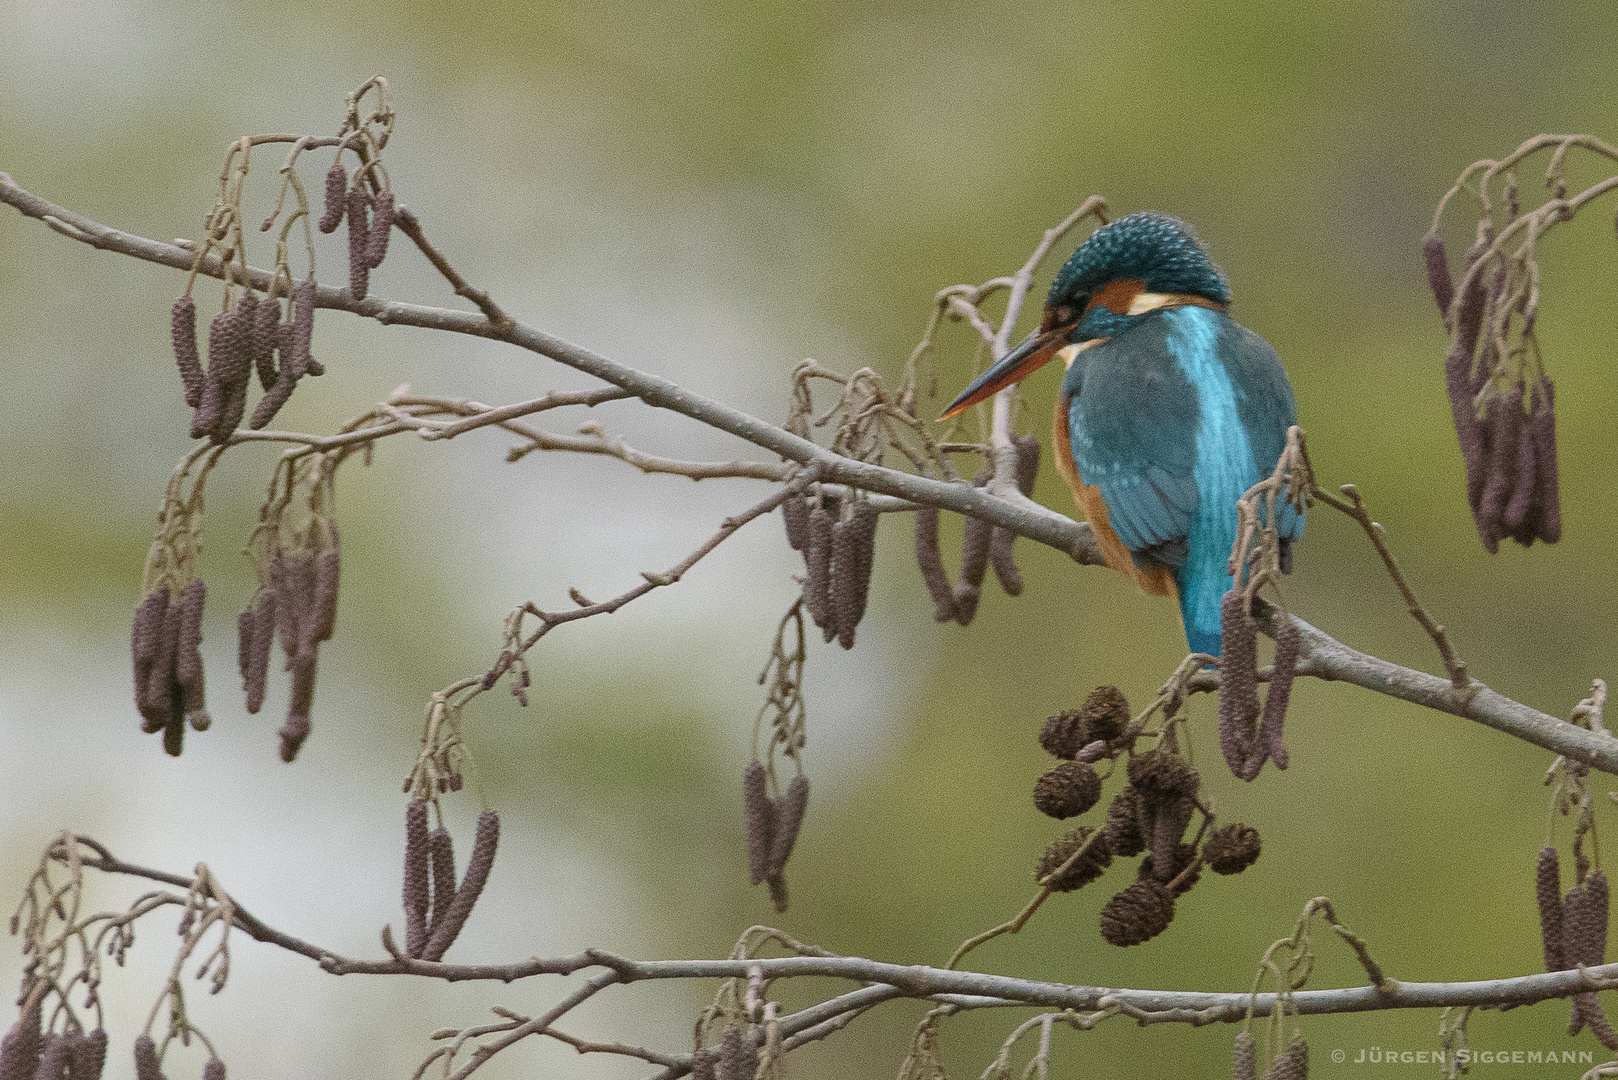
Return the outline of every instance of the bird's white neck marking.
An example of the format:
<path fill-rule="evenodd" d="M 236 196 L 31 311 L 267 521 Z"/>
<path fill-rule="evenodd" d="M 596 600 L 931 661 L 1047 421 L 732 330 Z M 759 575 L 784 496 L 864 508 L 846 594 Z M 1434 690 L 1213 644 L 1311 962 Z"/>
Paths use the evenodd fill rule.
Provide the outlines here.
<path fill-rule="evenodd" d="M 1055 356 L 1063 361 L 1065 368 L 1069 368 L 1078 354 L 1088 348 L 1106 342 L 1109 338 L 1096 338 L 1069 345 L 1058 351 Z"/>
<path fill-rule="evenodd" d="M 1148 292 L 1141 292 L 1132 299 L 1127 314 L 1131 316 L 1141 315 L 1154 310 L 1169 307 L 1177 307 L 1191 305 L 1205 307 L 1216 310 L 1220 310 L 1220 306 L 1202 297 L 1191 294 L 1171 294 Z"/>

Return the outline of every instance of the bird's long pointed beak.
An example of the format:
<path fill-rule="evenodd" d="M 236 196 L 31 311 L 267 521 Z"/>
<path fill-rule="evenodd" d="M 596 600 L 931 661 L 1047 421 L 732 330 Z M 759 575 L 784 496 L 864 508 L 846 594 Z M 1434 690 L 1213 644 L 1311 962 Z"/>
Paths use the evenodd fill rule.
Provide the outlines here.
<path fill-rule="evenodd" d="M 1036 330 L 973 381 L 949 406 L 940 419 L 948 419 L 1005 388 L 1020 381 L 1048 362 L 1068 343 L 1067 336 L 1070 325 L 1053 328 Z"/>

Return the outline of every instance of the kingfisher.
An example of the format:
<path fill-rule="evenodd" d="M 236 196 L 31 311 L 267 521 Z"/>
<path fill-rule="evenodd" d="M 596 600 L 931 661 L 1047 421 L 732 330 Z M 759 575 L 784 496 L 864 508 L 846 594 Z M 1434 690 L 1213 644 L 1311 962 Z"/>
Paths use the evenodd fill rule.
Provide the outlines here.
<path fill-rule="evenodd" d="M 1177 595 L 1191 651 L 1217 656 L 1221 646 L 1221 599 L 1234 583 L 1228 565 L 1237 530 L 1237 501 L 1251 486 L 1272 474 L 1296 417 L 1295 397 L 1274 347 L 1229 317 L 1230 288 L 1187 223 L 1167 214 L 1140 211 L 1097 228 L 1067 259 L 1050 289 L 1039 328 L 971 383 L 944 412 L 946 420 L 1060 357 L 1067 366 L 1054 414 L 1053 460 L 1089 523 L 1104 561 L 1154 595 Z M 1283 501 L 1276 510 L 1282 569 L 1290 573 L 1292 543 L 1304 535 L 1303 515 Z"/>

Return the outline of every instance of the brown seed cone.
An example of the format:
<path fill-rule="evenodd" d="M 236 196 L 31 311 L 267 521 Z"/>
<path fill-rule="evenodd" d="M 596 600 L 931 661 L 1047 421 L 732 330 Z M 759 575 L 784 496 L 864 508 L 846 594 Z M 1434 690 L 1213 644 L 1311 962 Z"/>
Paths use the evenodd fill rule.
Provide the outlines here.
<path fill-rule="evenodd" d="M 152 671 L 161 649 L 166 612 L 170 595 L 167 587 L 160 587 L 147 593 L 135 611 L 132 628 L 132 650 L 135 702 L 143 719 L 150 723 L 160 724 L 166 721 L 166 711 L 157 711 L 151 707 L 148 694 Z"/>
<path fill-rule="evenodd" d="M 1014 545 L 1016 534 L 1005 528 L 997 526 L 991 532 L 989 547 L 989 561 L 1004 592 L 1011 596 L 1019 596 L 1023 590 L 1024 584 L 1014 558 Z"/>
<path fill-rule="evenodd" d="M 1536 536 L 1546 543 L 1556 543 L 1561 537 L 1561 521 L 1559 499 L 1559 483 L 1556 450 L 1554 405 L 1554 386 L 1550 378 L 1542 378 L 1536 388 L 1533 398 L 1533 411 L 1526 422 L 1534 440 L 1537 476 L 1538 512 L 1530 520 L 1537 519 Z"/>
<path fill-rule="evenodd" d="M 481 893 L 492 867 L 496 852 L 499 834 L 499 819 L 496 811 L 484 810 L 478 820 L 473 849 L 469 857 L 466 873 L 448 909 L 436 923 L 423 954 L 423 959 L 438 962 L 459 934 Z"/>
<path fill-rule="evenodd" d="M 351 298 L 356 301 L 364 299 L 368 291 L 369 249 L 368 197 L 362 186 L 349 189 L 346 198 L 346 213 L 348 228 L 349 290 Z"/>
<path fill-rule="evenodd" d="M 149 1035 L 143 1034 L 136 1038 L 134 1045 L 134 1057 L 136 1080 L 166 1080 L 161 1070 L 161 1066 L 155 1042 Z"/>
<path fill-rule="evenodd" d="M 1444 244 L 1436 232 L 1430 232 L 1423 238 L 1423 253 L 1429 285 L 1442 316 L 1447 317 L 1454 293 L 1454 288 L 1448 266 L 1447 257 Z"/>
<path fill-rule="evenodd" d="M 1109 742 L 1121 735 L 1131 720 L 1127 699 L 1116 686 L 1102 685 L 1093 690 L 1086 698 L 1081 708 L 1081 712 L 1085 720 L 1085 742 L 1100 740 Z"/>
<path fill-rule="evenodd" d="M 805 557 L 806 570 L 803 589 L 805 607 L 817 627 L 824 629 L 831 627 L 833 636 L 836 628 L 831 621 L 830 597 L 834 519 L 823 507 L 816 504 L 808 515 L 809 537 Z"/>
<path fill-rule="evenodd" d="M 809 793 L 809 785 L 806 777 L 800 773 L 791 780 L 785 794 L 772 802 L 772 831 L 765 878 L 780 877 L 793 849 L 805 815 Z"/>
<path fill-rule="evenodd" d="M 452 837 L 446 828 L 441 827 L 431 831 L 428 835 L 429 856 L 432 884 L 431 904 L 428 912 L 427 927 L 429 935 L 449 910 L 457 889 Z"/>
<path fill-rule="evenodd" d="M 210 1057 L 203 1067 L 202 1080 L 226 1080 L 227 1072 L 224 1062 L 216 1057 Z"/>
<path fill-rule="evenodd" d="M 1233 1080 L 1257 1080 L 1256 1069 L 1256 1042 L 1253 1035 L 1247 1031 L 1240 1031 L 1235 1038 L 1232 1059 L 1232 1072 Z"/>
<path fill-rule="evenodd" d="M 1106 867 L 1110 865 L 1112 854 L 1103 838 L 1092 845 L 1086 853 L 1064 873 L 1049 884 L 1052 891 L 1065 892 L 1076 890 L 1099 878 Z M 1036 865 L 1034 876 L 1036 883 L 1041 883 L 1048 876 L 1060 869 L 1089 839 L 1094 830 L 1087 826 L 1080 826 L 1054 841 L 1042 855 Z"/>
<path fill-rule="evenodd" d="M 1041 452 L 1041 445 L 1038 439 L 1029 435 L 1015 436 L 1012 441 L 1017 454 L 1016 471 L 1016 483 L 1023 496 L 1031 496 L 1039 468 Z"/>
<path fill-rule="evenodd" d="M 200 645 L 202 640 L 202 620 L 205 602 L 206 588 L 204 581 L 196 578 L 182 590 L 179 598 L 180 618 L 174 674 L 180 685 L 187 686 L 202 679 L 203 673 Z"/>
<path fill-rule="evenodd" d="M 726 1027 L 720 1049 L 718 1073 L 720 1080 L 753 1080 L 759 1067 L 759 1057 L 756 1042 L 743 1025 L 733 1022 Z"/>
<path fill-rule="evenodd" d="M 1174 901 L 1162 884 L 1154 880 L 1137 882 L 1112 897 L 1104 906 L 1099 917 L 1102 937 L 1114 946 L 1127 947 L 1143 943 L 1165 930 L 1174 917 Z"/>
<path fill-rule="evenodd" d="M 266 295 L 258 304 L 252 326 L 250 354 L 262 390 L 267 391 L 272 388 L 278 376 L 275 360 L 281 322 L 281 307 L 278 301 Z"/>
<path fill-rule="evenodd" d="M 195 304 L 191 296 L 183 296 L 175 301 L 171 313 L 171 341 L 182 383 L 185 404 L 194 409 L 200 404 L 205 383 L 205 376 L 198 353 L 195 322 L 196 314 Z"/>
<path fill-rule="evenodd" d="M 1517 452 L 1523 419 L 1522 396 L 1520 389 L 1507 394 L 1492 395 L 1488 398 L 1482 428 L 1485 445 L 1484 457 L 1486 476 L 1479 504 L 1475 509 L 1476 524 L 1485 547 L 1493 554 L 1497 549 L 1498 542 L 1506 533 L 1503 523 L 1505 509 L 1516 480 Z"/>
<path fill-rule="evenodd" d="M 1163 750 L 1152 750 L 1130 756 L 1127 769 L 1130 784 L 1138 789 L 1144 801 L 1160 805 L 1176 801 L 1182 797 L 1194 796 L 1201 782 L 1197 772 L 1183 757 Z"/>
<path fill-rule="evenodd" d="M 773 841 L 774 821 L 774 808 L 767 790 L 767 771 L 763 764 L 755 759 L 744 769 L 744 815 L 749 861 L 750 883 L 755 885 L 764 880 L 767 875 Z"/>
<path fill-rule="evenodd" d="M 191 423 L 190 434 L 193 439 L 212 435 L 224 406 L 225 390 L 222 379 L 229 367 L 226 357 L 234 323 L 234 313 L 222 311 L 211 320 L 208 339 L 208 365 L 204 375 L 204 384 Z"/>
<path fill-rule="evenodd" d="M 1106 827 L 1106 843 L 1113 853 L 1123 858 L 1140 854 L 1146 846 L 1141 827 L 1141 804 L 1138 791 L 1131 786 L 1127 786 L 1114 797 L 1108 808 Z"/>
<path fill-rule="evenodd" d="M 1034 789 L 1033 798 L 1035 806 L 1040 812 L 1059 820 L 1080 815 L 1092 808 L 1099 799 L 1102 783 L 1091 765 L 1074 761 L 1064 761 L 1039 778 Z"/>
<path fill-rule="evenodd" d="M 1570 966 L 1564 962 L 1563 943 L 1563 918 L 1558 855 L 1553 847 L 1547 846 L 1540 852 L 1536 869 L 1536 894 L 1542 937 L 1543 953 L 1547 972 L 1563 970 Z"/>
<path fill-rule="evenodd" d="M 808 519 L 810 510 L 808 501 L 800 496 L 793 496 L 782 503 L 782 514 L 789 546 L 794 550 L 803 551 L 808 541 Z"/>
<path fill-rule="evenodd" d="M 407 803 L 402 893 L 406 932 L 405 951 L 407 956 L 419 959 L 427 941 L 427 918 L 431 894 L 429 878 L 428 806 L 425 799 L 413 798 Z"/>
<path fill-rule="evenodd" d="M 1301 645 L 1301 636 L 1295 623 L 1284 615 L 1276 619 L 1274 665 L 1256 739 L 1255 754 L 1267 755 L 1281 771 L 1288 767 L 1289 757 L 1283 742 L 1283 726 Z M 1255 765 L 1250 758 L 1250 767 L 1255 776 L 1262 763 L 1261 757 Z"/>
<path fill-rule="evenodd" d="M 1073 760 L 1091 740 L 1083 712 L 1078 710 L 1069 710 L 1048 718 L 1042 727 L 1038 739 L 1041 747 L 1054 756 L 1064 760 Z"/>
<path fill-rule="evenodd" d="M 108 1044 L 107 1032 L 98 1027 L 76 1040 L 71 1052 L 69 1071 L 70 1080 L 100 1080 L 103 1072 Z"/>
<path fill-rule="evenodd" d="M 981 587 L 962 580 L 955 585 L 952 598 L 956 622 L 963 627 L 969 625 L 975 616 L 981 597 Z"/>
<path fill-rule="evenodd" d="M 324 234 L 330 234 L 336 230 L 343 218 L 346 207 L 347 175 L 346 171 L 340 163 L 334 163 L 326 174 L 324 182 L 324 212 L 318 223 L 319 230 Z"/>
<path fill-rule="evenodd" d="M 1209 868 L 1215 872 L 1224 875 L 1240 873 L 1255 862 L 1261 853 L 1261 838 L 1256 829 L 1241 823 L 1234 823 L 1215 829 L 1204 844 L 1202 855 Z"/>
<path fill-rule="evenodd" d="M 919 506 L 915 512 L 914 550 L 921 575 L 935 606 L 934 617 L 937 623 L 952 621 L 956 615 L 954 594 L 943 563 L 939 539 L 940 512 L 936 507 Z"/>
<path fill-rule="evenodd" d="M 259 590 L 251 614 L 253 627 L 251 647 L 244 679 L 247 712 L 255 715 L 262 706 L 266 691 L 269 660 L 272 651 L 276 620 L 276 596 L 273 588 L 265 587 Z"/>
<path fill-rule="evenodd" d="M 380 266 L 386 255 L 394 217 L 395 204 L 393 195 L 390 190 L 383 190 L 376 195 L 374 213 L 369 229 L 367 251 L 367 264 L 373 270 Z"/>
<path fill-rule="evenodd" d="M 1219 731 L 1221 751 L 1233 775 L 1240 779 L 1249 781 L 1256 777 L 1264 759 L 1259 755 L 1256 767 L 1252 763 L 1255 754 L 1262 755 L 1268 748 L 1257 739 L 1254 725 L 1259 713 L 1256 673 L 1256 627 L 1249 612 L 1245 596 L 1241 590 L 1233 588 L 1226 593 L 1221 602 L 1221 642 L 1219 704 Z"/>
<path fill-rule="evenodd" d="M 230 320 L 222 343 L 224 352 L 222 360 L 215 358 L 210 340 L 210 379 L 217 378 L 219 389 L 219 410 L 208 436 L 215 445 L 224 445 L 240 424 L 245 408 L 247 389 L 252 376 L 252 364 L 250 336 L 257 305 L 256 294 L 248 293 L 240 301 L 236 310 L 230 314 Z"/>

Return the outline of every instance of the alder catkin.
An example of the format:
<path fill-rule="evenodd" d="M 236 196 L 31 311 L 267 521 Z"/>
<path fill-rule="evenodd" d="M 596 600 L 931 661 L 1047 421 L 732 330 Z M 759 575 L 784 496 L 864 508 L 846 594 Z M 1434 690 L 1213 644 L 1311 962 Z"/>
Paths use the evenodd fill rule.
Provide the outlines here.
<path fill-rule="evenodd" d="M 429 879 L 428 805 L 425 799 L 413 798 L 407 803 L 402 896 L 405 915 L 405 954 L 412 958 L 420 958 L 428 940 L 428 908 L 431 898 Z"/>
<path fill-rule="evenodd" d="M 1017 535 L 1010 530 L 997 525 L 992 531 L 989 546 L 989 561 L 1004 592 L 1011 596 L 1019 596 L 1023 590 L 1024 585 L 1014 559 L 1014 543 Z"/>
<path fill-rule="evenodd" d="M 275 363 L 275 355 L 279 337 L 281 310 L 279 301 L 267 295 L 260 302 L 256 310 L 251 337 L 251 355 L 262 391 L 270 391 L 277 379 L 278 375 Z"/>
<path fill-rule="evenodd" d="M 954 620 L 956 615 L 954 594 L 943 563 L 939 540 L 940 512 L 935 506 L 919 506 L 915 512 L 915 552 L 919 570 L 935 606 L 934 615 L 935 622 L 941 623 Z"/>
<path fill-rule="evenodd" d="M 263 428 L 290 398 L 298 381 L 304 374 L 312 371 L 314 364 L 311 353 L 313 310 L 316 286 L 313 278 L 298 282 L 293 291 L 291 322 L 277 327 L 277 347 L 280 358 L 275 383 L 268 388 L 256 407 L 248 423 L 249 429 Z"/>
<path fill-rule="evenodd" d="M 40 1055 L 35 1069 L 27 1080 L 62 1080 L 63 1074 L 69 1064 L 71 1045 L 70 1037 L 65 1033 L 45 1032 L 42 1037 Z"/>
<path fill-rule="evenodd" d="M 794 550 L 803 551 L 807 543 L 809 507 L 807 500 L 800 496 L 795 495 L 785 500 L 782 505 L 782 514 L 789 546 Z"/>
<path fill-rule="evenodd" d="M 249 385 L 253 375 L 252 336 L 257 307 L 257 296 L 248 292 L 240 301 L 231 321 L 226 341 L 225 365 L 219 376 L 221 390 L 220 409 L 209 437 L 215 445 L 224 445 L 242 422 Z"/>
<path fill-rule="evenodd" d="M 1563 930 L 1562 925 L 1563 918 L 1558 855 L 1553 847 L 1547 846 L 1540 852 L 1536 868 L 1536 895 L 1541 929 L 1544 960 L 1547 972 L 1563 970 L 1570 965 L 1565 964 L 1562 943 Z"/>
<path fill-rule="evenodd" d="M 839 643 L 845 650 L 853 648 L 856 627 L 861 620 L 866 607 L 873 564 L 876 530 L 880 515 L 866 500 L 855 502 L 849 521 L 835 523 L 833 533 L 831 579 L 831 612 Z"/>
<path fill-rule="evenodd" d="M 206 593 L 205 582 L 199 578 L 189 583 L 181 592 L 179 600 L 180 617 L 174 673 L 177 681 L 184 687 L 201 680 L 203 671 L 200 649 L 202 638 L 202 622 Z"/>
<path fill-rule="evenodd" d="M 753 1080 L 759 1067 L 759 1057 L 756 1043 L 741 1023 L 732 1022 L 725 1030 L 720 1050 L 718 1074 L 721 1080 Z"/>
<path fill-rule="evenodd" d="M 809 789 L 807 778 L 800 773 L 791 780 L 785 793 L 772 804 L 772 832 L 765 876 L 767 878 L 781 875 L 793 849 L 806 812 Z"/>
<path fill-rule="evenodd" d="M 136 608 L 132 628 L 132 650 L 135 703 L 144 720 L 150 723 L 159 724 L 166 722 L 167 715 L 152 708 L 148 694 L 152 671 L 160 651 L 166 612 L 169 601 L 169 589 L 161 586 L 147 594 Z"/>
<path fill-rule="evenodd" d="M 1241 1031 L 1235 1037 L 1232 1060 L 1232 1072 L 1233 1080 L 1258 1080 L 1256 1073 L 1256 1042 L 1254 1037 L 1249 1031 Z"/>
<path fill-rule="evenodd" d="M 1275 649 L 1273 669 L 1259 727 L 1254 754 L 1261 755 L 1257 763 L 1248 762 L 1255 774 L 1262 765 L 1262 754 L 1267 755 L 1281 771 L 1288 767 L 1289 759 L 1283 741 L 1283 726 L 1301 647 L 1301 636 L 1295 622 L 1283 612 L 1274 619 Z"/>
<path fill-rule="evenodd" d="M 1509 497 L 1504 506 L 1501 517 L 1502 532 L 1524 546 L 1530 546 L 1536 535 L 1537 522 L 1529 523 L 1529 513 L 1536 503 L 1538 494 L 1538 475 L 1536 457 L 1536 444 L 1530 424 L 1526 420 L 1519 428 L 1513 469 L 1514 479 Z"/>
<path fill-rule="evenodd" d="M 204 383 L 191 421 L 190 434 L 193 439 L 210 436 L 216 426 L 224 405 L 224 389 L 222 378 L 229 366 L 226 360 L 234 324 L 234 312 L 222 311 L 211 320 L 208 338 L 208 366 L 204 374 Z"/>
<path fill-rule="evenodd" d="M 134 1045 L 134 1057 L 136 1080 L 165 1080 L 154 1040 L 148 1034 L 142 1034 L 136 1038 Z"/>
<path fill-rule="evenodd" d="M 428 933 L 435 929 L 438 923 L 448 912 L 457 890 L 452 837 L 446 828 L 439 827 L 428 834 L 429 856 L 432 884 L 432 893 L 427 922 Z"/>
<path fill-rule="evenodd" d="M 766 878 L 773 845 L 774 808 L 767 790 L 767 770 L 761 762 L 754 758 L 744 770 L 744 815 L 749 863 L 750 883 L 756 885 Z"/>
<path fill-rule="evenodd" d="M 809 532 L 808 544 L 805 554 L 805 574 L 803 590 L 805 606 L 816 626 L 825 629 L 831 625 L 830 594 L 834 519 L 818 502 L 808 516 Z"/>
<path fill-rule="evenodd" d="M 255 715 L 262 706 L 266 691 L 269 661 L 273 646 L 276 617 L 276 597 L 273 588 L 265 587 L 259 590 L 251 614 L 253 628 L 250 654 L 244 676 L 244 686 L 247 712 Z"/>
<path fill-rule="evenodd" d="M 993 526 L 985 520 L 967 515 L 964 520 L 961 571 L 961 582 L 976 587 L 981 586 L 987 567 L 989 545 Z M 979 473 L 973 482 L 974 487 L 984 488 L 992 477 L 992 472 L 986 470 Z"/>
<path fill-rule="evenodd" d="M 98 1027 L 76 1041 L 72 1049 L 72 1059 L 69 1072 L 70 1080 L 100 1080 L 103 1072 L 108 1044 L 107 1032 Z"/>
<path fill-rule="evenodd" d="M 1452 417 L 1466 469 L 1469 505 L 1476 511 L 1484 480 L 1484 440 L 1474 401 L 1475 385 L 1473 361 L 1486 299 L 1482 273 L 1475 275 L 1459 298 L 1452 347 L 1446 359 L 1446 384 L 1452 408 Z M 1468 254 L 1468 267 L 1475 260 L 1482 249 L 1476 245 Z"/>
<path fill-rule="evenodd" d="M 1253 724 L 1259 713 L 1256 674 L 1256 628 L 1248 610 L 1247 599 L 1242 590 L 1232 587 L 1221 600 L 1221 640 L 1219 704 L 1219 740 L 1222 753 L 1233 775 L 1242 780 L 1252 780 L 1258 773 L 1249 766 L 1257 749 Z"/>
<path fill-rule="evenodd" d="M 690 1077 L 694 1080 L 719 1080 L 716 1070 L 718 1059 L 718 1052 L 714 1049 L 697 1047 L 692 1053 Z"/>
<path fill-rule="evenodd" d="M 317 226 L 323 234 L 330 234 L 336 230 L 343 218 L 346 205 L 345 194 L 347 190 L 347 172 L 340 163 L 334 163 L 326 173 L 324 183 L 324 210 Z"/>
<path fill-rule="evenodd" d="M 183 387 L 183 396 L 186 405 L 195 409 L 200 403 L 205 382 L 205 375 L 199 358 L 196 337 L 196 312 L 194 300 L 188 295 L 175 300 L 171 313 L 171 340 Z"/>
<path fill-rule="evenodd" d="M 333 523 L 329 530 L 328 542 L 315 557 L 314 568 L 314 585 L 309 614 L 313 620 L 312 641 L 319 642 L 330 640 L 334 634 L 337 603 L 339 593 L 340 553 L 337 527 Z"/>
<path fill-rule="evenodd" d="M 1516 478 L 1517 450 L 1523 418 L 1522 395 L 1519 389 L 1507 394 L 1492 395 L 1488 398 L 1482 429 L 1485 445 L 1485 480 L 1479 503 L 1475 510 L 1476 524 L 1485 547 L 1491 553 L 1497 551 L 1499 539 L 1506 534 L 1501 520 Z"/>
<path fill-rule="evenodd" d="M 1025 496 L 1031 497 L 1039 469 L 1041 454 L 1041 445 L 1038 439 L 1029 435 L 1015 436 L 1012 441 L 1017 454 L 1016 469 L 1016 482 L 1020 492 Z"/>
<path fill-rule="evenodd" d="M 156 652 L 147 684 L 147 701 L 151 712 L 146 730 L 155 731 L 174 719 L 179 689 L 174 678 L 174 668 L 180 634 L 181 606 L 172 595 L 165 611 Z"/>
<path fill-rule="evenodd" d="M 1534 440 L 1539 502 L 1537 537 L 1546 543 L 1556 543 L 1561 537 L 1561 521 L 1559 499 L 1559 483 L 1556 448 L 1554 404 L 1554 385 L 1547 376 L 1540 380 L 1533 398 L 1533 411 L 1526 422 Z"/>
<path fill-rule="evenodd" d="M 394 218 L 395 201 L 391 190 L 383 190 L 376 195 L 374 212 L 369 229 L 367 252 L 367 264 L 372 269 L 379 267 L 384 260 L 387 250 Z"/>
<path fill-rule="evenodd" d="M 305 654 L 300 653 L 291 659 L 290 668 L 292 676 L 291 703 L 286 721 L 278 733 L 280 740 L 280 756 L 285 763 L 292 763 L 313 728 L 310 717 L 316 670 L 316 658 L 313 653 Z"/>
<path fill-rule="evenodd" d="M 41 1011 L 37 1002 L 26 1008 L 0 1042 L 0 1080 L 34 1080 L 40 1053 L 41 1033 L 40 1029 Z"/>
<path fill-rule="evenodd" d="M 465 875 L 451 903 L 431 933 L 422 959 L 438 962 L 456 938 L 470 914 L 486 882 L 494 861 L 499 835 L 499 816 L 494 810 L 484 810 L 478 820 L 473 848 L 469 858 Z"/>
<path fill-rule="evenodd" d="M 356 186 L 347 192 L 346 213 L 348 228 L 349 290 L 352 300 L 364 300 L 368 290 L 369 256 L 368 196 L 362 186 Z"/>
<path fill-rule="evenodd" d="M 1423 253 L 1429 285 L 1442 316 L 1447 318 L 1454 292 L 1444 244 L 1436 232 L 1430 232 L 1423 238 Z"/>
<path fill-rule="evenodd" d="M 1109 805 L 1105 830 L 1106 834 L 1105 841 L 1110 851 L 1121 857 L 1130 857 L 1139 854 L 1146 849 L 1140 821 L 1142 809 L 1139 793 L 1133 786 L 1126 786 L 1114 798 Z"/>
<path fill-rule="evenodd" d="M 226 1080 L 227 1073 L 225 1063 L 217 1057 L 212 1057 L 205 1063 L 202 1075 L 202 1080 Z"/>

